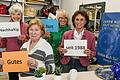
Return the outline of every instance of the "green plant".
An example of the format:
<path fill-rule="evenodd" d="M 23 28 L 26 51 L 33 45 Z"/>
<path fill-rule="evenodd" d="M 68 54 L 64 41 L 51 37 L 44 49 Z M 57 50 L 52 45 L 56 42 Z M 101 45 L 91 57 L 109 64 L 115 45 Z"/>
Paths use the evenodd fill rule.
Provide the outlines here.
<path fill-rule="evenodd" d="M 59 67 L 55 67 L 55 72 L 54 70 L 55 75 L 61 75 L 61 68 Z"/>
<path fill-rule="evenodd" d="M 35 70 L 34 75 L 36 77 L 42 77 L 43 75 L 42 74 L 46 72 L 46 69 L 43 67 L 39 67 L 39 69 Z"/>

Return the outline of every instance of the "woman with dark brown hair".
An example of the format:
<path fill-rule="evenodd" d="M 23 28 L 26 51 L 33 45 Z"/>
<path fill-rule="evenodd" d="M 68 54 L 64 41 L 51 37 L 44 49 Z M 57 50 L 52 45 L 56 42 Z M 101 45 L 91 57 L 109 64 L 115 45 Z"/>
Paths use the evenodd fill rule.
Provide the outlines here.
<path fill-rule="evenodd" d="M 91 58 L 92 58 L 96 55 L 95 42 L 95 37 L 93 33 L 87 30 L 86 29 L 87 26 L 89 21 L 89 18 L 86 12 L 84 11 L 79 11 L 79 10 L 75 12 L 72 17 L 72 21 L 74 28 L 73 30 L 66 31 L 63 35 L 61 45 L 60 43 L 59 49 L 60 55 L 62 55 L 63 56 L 61 60 L 62 68 L 62 72 L 69 72 L 71 68 L 72 69 L 76 69 L 78 71 L 86 71 L 87 69 L 87 67 L 90 63 Z M 67 40 L 65 39 L 74 40 L 72 39 L 77 40 L 87 40 L 87 49 L 84 50 L 84 53 L 88 55 L 86 56 L 64 56 L 64 55 L 67 51 L 68 50 L 64 49 L 64 40 Z"/>

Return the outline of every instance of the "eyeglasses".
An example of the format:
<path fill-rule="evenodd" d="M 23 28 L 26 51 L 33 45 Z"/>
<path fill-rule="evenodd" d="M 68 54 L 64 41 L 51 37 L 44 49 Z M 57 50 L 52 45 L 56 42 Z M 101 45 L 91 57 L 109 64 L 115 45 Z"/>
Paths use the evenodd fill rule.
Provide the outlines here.
<path fill-rule="evenodd" d="M 59 17 L 59 21 L 60 20 L 62 19 L 63 21 L 63 19 L 66 20 L 67 20 L 67 17 Z"/>

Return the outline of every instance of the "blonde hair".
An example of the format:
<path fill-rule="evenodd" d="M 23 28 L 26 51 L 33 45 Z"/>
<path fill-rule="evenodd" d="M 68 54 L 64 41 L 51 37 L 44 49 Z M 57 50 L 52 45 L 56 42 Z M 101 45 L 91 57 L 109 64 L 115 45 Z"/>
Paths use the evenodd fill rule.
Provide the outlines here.
<path fill-rule="evenodd" d="M 46 33 L 43 22 L 39 19 L 38 18 L 34 18 L 36 19 L 33 19 L 30 21 L 27 29 L 27 33 L 29 34 L 29 28 L 33 25 L 35 25 L 39 26 L 39 27 L 41 31 L 41 35 L 42 33 L 41 37 L 44 37 Z"/>
<path fill-rule="evenodd" d="M 56 12 L 57 19 L 58 19 L 62 16 L 67 18 L 67 20 L 69 16 L 68 15 L 67 11 L 62 9 L 58 10 Z"/>
<path fill-rule="evenodd" d="M 23 10 L 21 4 L 17 3 L 13 4 L 9 9 L 9 14 L 11 14 L 13 12 L 18 12 L 22 14 L 23 12 Z"/>

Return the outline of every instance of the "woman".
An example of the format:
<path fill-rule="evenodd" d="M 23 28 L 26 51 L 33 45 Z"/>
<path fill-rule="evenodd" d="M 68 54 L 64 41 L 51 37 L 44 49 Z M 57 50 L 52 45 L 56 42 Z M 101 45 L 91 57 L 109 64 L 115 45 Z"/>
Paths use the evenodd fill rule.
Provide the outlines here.
<path fill-rule="evenodd" d="M 72 69 L 73 68 L 77 70 L 78 71 L 86 71 L 87 69 L 87 67 L 90 63 L 91 58 L 92 58 L 96 55 L 95 44 L 95 37 L 93 33 L 87 30 L 86 29 L 87 25 L 89 21 L 89 18 L 86 12 L 84 11 L 77 11 L 73 14 L 72 19 L 72 21 L 74 28 L 75 29 L 67 31 L 63 34 L 62 41 L 59 47 L 59 51 L 60 55 L 62 55 L 63 56 L 61 60 L 62 68 L 62 72 L 69 72 L 71 68 Z M 67 51 L 68 50 L 64 49 L 64 40 L 66 39 L 73 40 L 71 39 L 78 40 L 87 40 L 87 49 L 85 49 L 84 53 L 87 54 L 87 57 L 79 56 L 81 57 L 75 56 L 64 56 L 64 55 Z"/>
<path fill-rule="evenodd" d="M 31 69 L 36 69 L 40 67 L 42 67 L 46 68 L 47 72 L 47 74 L 52 73 L 53 73 L 55 67 L 54 62 L 53 51 L 51 45 L 44 39 L 43 38 L 45 34 L 45 31 L 43 22 L 40 21 L 40 19 L 34 19 L 30 21 L 27 31 L 30 39 L 22 45 L 21 50 L 27 50 L 29 52 L 29 56 L 28 63 Z"/>
<path fill-rule="evenodd" d="M 27 24 L 22 22 L 22 17 L 23 13 L 22 6 L 18 3 L 16 3 L 12 5 L 9 9 L 10 16 L 11 18 L 10 22 L 20 22 L 20 27 L 21 35 L 17 36 L 19 37 L 14 37 L 0 38 L 0 46 L 1 48 L 5 48 L 7 50 L 4 50 L 8 52 L 13 51 L 19 51 L 21 46 L 27 39 Z M 14 72 L 15 73 L 11 72 L 9 74 L 9 80 L 19 80 L 18 73 Z"/>
<path fill-rule="evenodd" d="M 55 62 L 56 66 L 60 66 L 60 56 L 58 50 L 58 48 L 60 44 L 62 37 L 63 33 L 71 28 L 70 27 L 68 24 L 68 13 L 64 10 L 59 10 L 55 13 L 57 13 L 57 18 L 59 22 L 59 28 L 58 32 L 51 32 L 50 35 L 50 41 L 49 41 L 52 46 L 53 49 Z"/>

